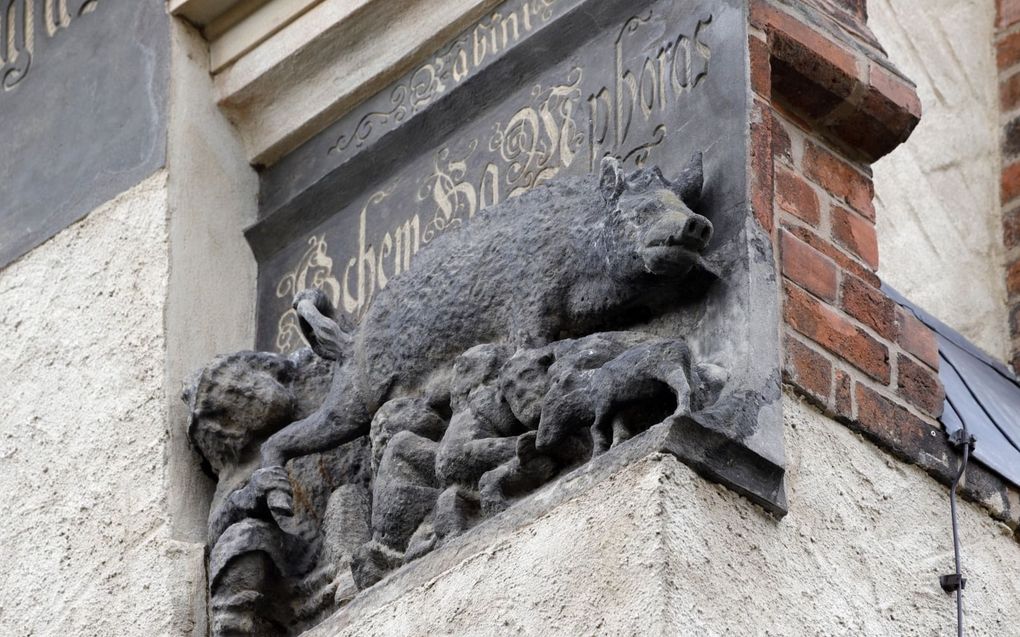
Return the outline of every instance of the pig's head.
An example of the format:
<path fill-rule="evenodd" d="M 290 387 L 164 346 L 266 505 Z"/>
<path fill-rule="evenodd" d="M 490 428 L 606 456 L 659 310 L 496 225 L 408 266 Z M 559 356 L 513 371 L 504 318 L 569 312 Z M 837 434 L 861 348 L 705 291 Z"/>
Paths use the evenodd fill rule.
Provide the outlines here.
<path fill-rule="evenodd" d="M 617 245 L 625 246 L 630 260 L 637 267 L 627 269 L 663 277 L 685 277 L 691 270 L 712 238 L 713 226 L 709 220 L 689 208 L 700 198 L 703 181 L 702 155 L 698 152 L 675 181 L 666 180 L 657 167 L 641 169 L 626 176 L 619 161 L 613 157 L 605 157 L 601 164 L 599 188 L 610 212 L 607 224 L 616 237 Z"/>

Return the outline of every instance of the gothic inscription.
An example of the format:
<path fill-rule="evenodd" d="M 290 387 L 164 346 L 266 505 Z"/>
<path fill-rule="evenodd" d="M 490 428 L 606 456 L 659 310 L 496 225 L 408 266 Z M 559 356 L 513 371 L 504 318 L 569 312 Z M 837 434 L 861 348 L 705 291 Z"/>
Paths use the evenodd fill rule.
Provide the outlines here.
<path fill-rule="evenodd" d="M 0 5 L 0 79 L 3 92 L 11 91 L 25 78 L 32 64 L 33 52 L 70 25 L 78 17 L 95 10 L 100 0 L 4 0 Z"/>
<path fill-rule="evenodd" d="M 0 268 L 7 264 L 94 209 L 143 180 L 164 164 L 166 108 L 169 83 L 169 21 L 164 0 L 0 0 L 0 122 L 4 122 L 3 150 L 0 154 Z"/>
<path fill-rule="evenodd" d="M 338 153 L 360 147 L 382 127 L 400 124 L 410 115 L 426 108 L 441 95 L 462 82 L 481 67 L 487 60 L 519 42 L 542 24 L 550 21 L 559 7 L 556 0 L 527 0 L 518 5 L 498 10 L 474 26 L 466 33 L 389 90 L 389 109 L 367 112 L 354 124 L 339 135 L 329 152 Z"/>
<path fill-rule="evenodd" d="M 331 576 L 335 594 L 313 598 L 342 600 L 447 544 L 511 506 L 520 514 L 558 489 L 531 496 L 561 476 L 653 453 L 671 452 L 707 478 L 730 486 L 780 516 L 785 512 L 779 354 L 772 327 L 779 320 L 771 244 L 749 212 L 748 194 L 749 78 L 745 5 L 734 0 L 507 0 L 422 64 L 261 174 L 261 219 L 246 233 L 259 262 L 258 341 L 265 363 L 281 369 L 273 394 L 285 408 L 300 396 L 301 367 L 313 359 L 331 368 L 311 384 L 330 383 L 317 409 L 253 424 L 264 440 L 244 446 L 261 467 L 223 510 L 287 532 L 306 485 L 291 467 L 328 449 L 368 441 L 355 484 L 331 483 L 323 519 L 357 521 L 357 534 L 322 526 L 314 542 L 286 540 L 294 555 L 318 557 L 293 564 L 294 591 L 323 590 L 320 581 Z M 214 612 L 219 600 L 261 598 L 234 595 L 268 569 L 244 559 L 262 545 L 219 535 L 212 553 L 236 558 L 238 577 L 210 582 Z M 218 362 L 193 394 L 236 401 L 230 361 Z M 233 410 L 194 401 L 192 426 L 213 432 Z M 281 610 L 256 604 L 235 609 L 246 622 Z"/>
<path fill-rule="evenodd" d="M 396 178 L 367 196 L 356 210 L 356 224 L 351 229 L 356 243 L 349 252 L 332 249 L 328 232 L 316 232 L 307 241 L 305 249 L 275 284 L 276 297 L 285 302 L 303 287 L 319 287 L 325 291 L 335 306 L 354 318 L 360 318 L 376 294 L 394 276 L 408 269 L 415 254 L 434 238 L 472 218 L 479 211 L 528 191 L 558 175 L 592 172 L 604 156 L 614 155 L 633 168 L 642 168 L 671 135 L 670 114 L 702 85 L 712 66 L 712 14 L 686 15 L 676 21 L 667 12 L 652 8 L 625 20 L 594 45 L 602 49 L 605 69 L 572 61 L 521 91 L 518 106 L 506 115 L 475 123 L 480 132 L 443 145 L 416 163 L 422 166 L 413 178 Z M 287 308 L 277 322 L 273 347 L 280 352 L 292 351 L 302 344 L 296 314 Z M 471 52 L 455 47 L 440 58 L 473 60 L 478 51 L 503 42 L 493 36 L 496 15 L 485 27 L 490 35 Z M 530 25 L 535 16 L 529 12 L 518 24 Z M 391 217 L 388 226 L 373 222 Z M 354 143 L 352 136 L 337 143 Z"/>

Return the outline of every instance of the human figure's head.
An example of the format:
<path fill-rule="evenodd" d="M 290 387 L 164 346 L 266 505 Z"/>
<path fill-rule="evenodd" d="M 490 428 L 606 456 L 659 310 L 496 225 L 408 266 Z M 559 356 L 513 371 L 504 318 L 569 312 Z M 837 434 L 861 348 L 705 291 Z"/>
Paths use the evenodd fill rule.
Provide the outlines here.
<path fill-rule="evenodd" d="M 450 405 L 454 412 L 465 409 L 468 405 L 469 396 L 473 390 L 494 379 L 506 357 L 506 349 L 503 345 L 489 344 L 481 344 L 468 349 L 455 360 L 450 388 Z"/>
<path fill-rule="evenodd" d="M 550 348 L 520 350 L 503 365 L 499 377 L 501 394 L 519 421 L 529 428 L 536 428 L 540 416 L 544 399 L 549 387 L 549 367 L 555 361 Z"/>
<path fill-rule="evenodd" d="M 237 463 L 245 452 L 253 449 L 271 434 L 290 422 L 295 410 L 295 397 L 288 385 L 296 372 L 295 364 L 285 357 L 274 354 L 258 352 L 242 352 L 218 358 L 197 373 L 185 388 L 182 397 L 189 409 L 188 434 L 190 440 L 217 474 L 226 466 Z"/>

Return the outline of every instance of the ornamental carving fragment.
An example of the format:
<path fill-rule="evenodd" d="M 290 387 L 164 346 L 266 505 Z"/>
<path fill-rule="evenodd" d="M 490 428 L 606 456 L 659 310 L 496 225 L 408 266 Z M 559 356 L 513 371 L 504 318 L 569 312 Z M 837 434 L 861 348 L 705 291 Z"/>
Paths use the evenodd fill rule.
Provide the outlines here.
<path fill-rule="evenodd" d="M 682 319 L 673 323 L 669 337 L 647 326 L 679 305 L 696 304 L 719 277 L 702 257 L 712 238 L 713 224 L 697 210 L 704 179 L 700 153 L 671 181 L 654 165 L 626 174 L 617 158 L 605 157 L 596 175 L 559 177 L 484 211 L 422 247 L 412 267 L 391 278 L 356 327 L 343 320 L 321 288 L 299 291 L 294 298 L 295 323 L 310 347 L 290 355 L 244 352 L 216 359 L 190 382 L 184 396 L 190 410 L 189 437 L 219 482 L 209 525 L 211 611 L 213 634 L 292 634 L 313 623 L 391 571 L 416 560 L 558 478 L 663 423 L 681 422 L 725 400 L 728 371 L 691 353 Z"/>

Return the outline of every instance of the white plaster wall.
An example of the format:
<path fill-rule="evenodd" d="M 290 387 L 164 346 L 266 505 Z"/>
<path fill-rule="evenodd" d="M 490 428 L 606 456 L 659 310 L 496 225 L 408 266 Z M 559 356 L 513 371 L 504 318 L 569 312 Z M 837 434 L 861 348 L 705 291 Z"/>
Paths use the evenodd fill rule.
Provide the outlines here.
<path fill-rule="evenodd" d="M 166 498 L 168 480 L 165 471 L 169 438 L 164 387 L 165 343 L 163 325 L 168 276 L 167 227 L 167 175 L 163 170 L 89 214 L 0 273 L 0 492 L 0 635 L 182 635 L 197 629 L 203 636 L 204 572 L 202 546 L 171 540 Z"/>
<path fill-rule="evenodd" d="M 993 48 L 995 2 L 991 0 L 869 0 L 869 24 L 895 64 L 916 82 L 924 111 L 919 125 L 907 142 L 874 165 L 881 271 L 883 279 L 996 357 L 1005 360 L 1009 350 L 999 194 L 1000 177 L 997 70 Z"/>
<path fill-rule="evenodd" d="M 495 635 L 698 635 L 776 636 L 891 635 L 933 636 L 955 634 L 955 604 L 938 586 L 938 576 L 953 569 L 947 490 L 915 468 L 900 463 L 840 425 L 794 399 L 785 398 L 790 514 L 779 522 L 734 493 L 703 480 L 670 456 L 656 456 L 631 466 L 523 528 L 504 531 L 485 551 L 473 553 L 429 582 L 374 610 L 342 629 L 320 626 L 314 636 Z M 1013 635 L 1020 622 L 1020 547 L 1008 529 L 971 504 L 963 504 L 960 515 L 966 576 L 967 635 Z"/>

